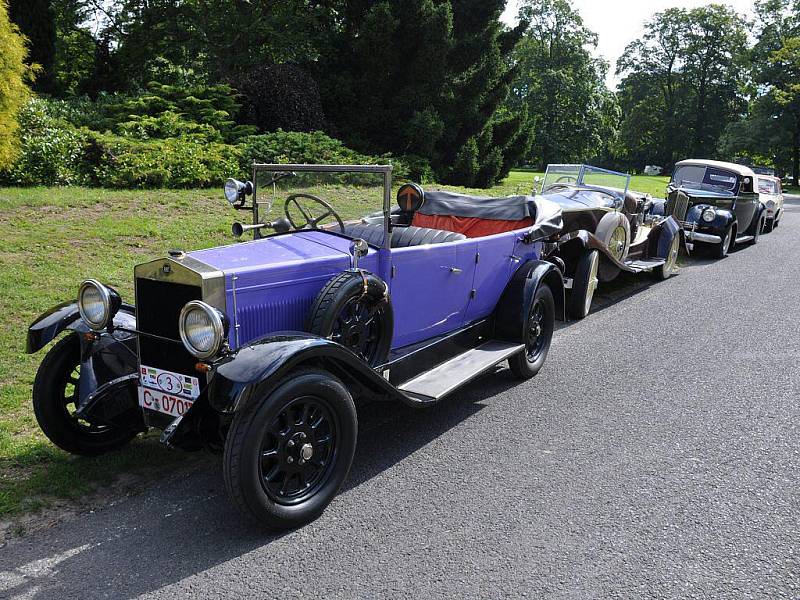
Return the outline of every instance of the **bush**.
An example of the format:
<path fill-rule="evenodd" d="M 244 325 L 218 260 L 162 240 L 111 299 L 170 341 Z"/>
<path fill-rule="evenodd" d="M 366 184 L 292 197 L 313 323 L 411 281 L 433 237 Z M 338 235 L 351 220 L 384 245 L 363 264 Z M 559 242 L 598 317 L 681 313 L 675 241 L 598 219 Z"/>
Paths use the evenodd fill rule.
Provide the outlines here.
<path fill-rule="evenodd" d="M 11 169 L 2 174 L 0 178 L 9 183 L 24 185 L 70 185 L 87 183 L 86 166 L 83 161 L 83 146 L 87 136 L 86 132 L 76 128 L 66 121 L 53 116 L 46 100 L 34 99 L 25 105 L 20 114 L 19 120 L 22 133 L 20 141 L 20 154 Z"/>
<path fill-rule="evenodd" d="M 87 146 L 87 159 L 91 164 L 93 183 L 107 187 L 130 188 L 153 188 L 157 187 L 182 188 L 217 186 L 238 169 L 241 158 L 239 150 L 234 146 L 188 137 L 143 141 L 105 134 L 93 134 Z"/>
<path fill-rule="evenodd" d="M 24 63 L 26 52 L 24 39 L 20 34 L 18 28 L 9 21 L 6 2 L 0 0 L 0 168 L 7 168 L 12 165 L 17 154 L 18 148 L 18 114 L 31 93 L 24 82 L 30 71 Z"/>
<path fill-rule="evenodd" d="M 308 133 L 302 132 L 286 132 L 279 129 L 275 132 L 261 135 L 249 136 L 243 139 L 240 145 L 242 158 L 241 168 L 245 171 L 249 171 L 253 162 L 267 163 L 314 164 L 393 164 L 393 178 L 398 179 L 408 178 L 411 163 L 422 174 L 430 171 L 430 166 L 422 159 L 411 157 L 408 165 L 404 160 L 393 159 L 389 156 L 370 156 L 361 154 L 347 147 L 341 141 L 331 137 L 320 131 Z"/>

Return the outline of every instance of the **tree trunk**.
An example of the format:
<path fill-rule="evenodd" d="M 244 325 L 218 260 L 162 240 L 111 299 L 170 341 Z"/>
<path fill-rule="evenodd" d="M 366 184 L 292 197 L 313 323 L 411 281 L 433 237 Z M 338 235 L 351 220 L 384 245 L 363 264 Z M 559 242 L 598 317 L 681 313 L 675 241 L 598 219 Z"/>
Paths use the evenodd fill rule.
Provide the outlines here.
<path fill-rule="evenodd" d="M 795 114 L 795 123 L 793 135 L 792 154 L 793 183 L 796 186 L 800 185 L 800 112 Z"/>

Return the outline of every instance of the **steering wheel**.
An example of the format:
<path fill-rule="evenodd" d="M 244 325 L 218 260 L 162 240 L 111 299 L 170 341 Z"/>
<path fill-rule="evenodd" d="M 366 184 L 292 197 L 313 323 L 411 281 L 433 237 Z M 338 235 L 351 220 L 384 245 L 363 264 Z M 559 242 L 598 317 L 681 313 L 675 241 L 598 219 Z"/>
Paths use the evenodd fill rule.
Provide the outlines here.
<path fill-rule="evenodd" d="M 562 183 L 560 182 L 571 183 L 575 183 L 577 182 L 577 178 L 573 176 L 566 175 L 559 177 L 556 181 L 556 183 Z"/>
<path fill-rule="evenodd" d="M 285 215 L 292 227 L 297 230 L 303 229 L 309 226 L 313 229 L 319 229 L 318 225 L 324 219 L 328 217 L 334 217 L 339 225 L 342 234 L 345 234 L 345 227 L 341 218 L 329 203 L 316 196 L 310 194 L 298 193 L 290 196 L 285 200 L 284 211 Z M 326 210 L 320 216 L 314 216 L 311 210 L 300 200 L 308 200 L 321 206 Z M 306 221 L 299 225 L 293 218 L 290 209 L 291 205 L 295 205 Z"/>

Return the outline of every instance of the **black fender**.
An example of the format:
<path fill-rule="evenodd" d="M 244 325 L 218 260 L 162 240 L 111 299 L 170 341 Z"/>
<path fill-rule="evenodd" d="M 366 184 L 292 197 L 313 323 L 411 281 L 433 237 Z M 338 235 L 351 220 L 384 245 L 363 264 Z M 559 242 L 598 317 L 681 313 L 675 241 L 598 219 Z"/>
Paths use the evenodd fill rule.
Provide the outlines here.
<path fill-rule="evenodd" d="M 78 334 L 81 348 L 81 365 L 79 383 L 79 410 L 85 407 L 97 405 L 100 399 L 114 396 L 115 384 L 126 388 L 130 386 L 130 379 L 125 377 L 138 373 L 137 341 L 135 332 L 136 324 L 134 307 L 124 304 L 113 319 L 112 331 L 94 332 L 81 320 L 76 302 L 65 302 L 44 313 L 31 324 L 28 330 L 26 349 L 26 353 L 35 353 L 65 331 L 72 331 Z"/>
<path fill-rule="evenodd" d="M 530 260 L 520 266 L 505 289 L 495 310 L 495 338 L 501 340 L 512 342 L 524 342 L 528 308 L 538 287 L 542 284 L 549 285 L 553 293 L 556 310 L 556 319 L 565 320 L 565 295 L 562 272 L 556 265 L 550 262 L 539 260 Z"/>
<path fill-rule="evenodd" d="M 744 235 L 750 235 L 754 236 L 756 233 L 756 229 L 758 226 L 767 209 L 764 203 L 758 202 L 756 210 L 750 225 L 747 230 L 748 231 L 741 233 Z"/>
<path fill-rule="evenodd" d="M 666 258 L 671 244 L 675 236 L 682 236 L 682 229 L 676 220 L 671 216 L 654 226 L 649 234 L 648 243 L 648 256 L 662 258 Z"/>
<path fill-rule="evenodd" d="M 698 231 L 709 232 L 724 237 L 726 229 L 732 225 L 737 225 L 735 213 L 730 210 L 719 208 L 709 204 L 700 203 L 692 206 L 688 210 L 685 218 L 685 222 L 691 224 L 693 223 L 697 225 Z M 716 213 L 715 219 L 710 222 L 704 221 L 701 217 L 703 211 L 709 208 L 713 208 Z"/>
<path fill-rule="evenodd" d="M 329 371 L 341 379 L 354 396 L 388 397 L 401 400 L 412 405 L 417 404 L 401 393 L 376 371 L 348 349 L 333 341 L 303 332 L 290 332 L 268 336 L 241 348 L 235 354 L 213 363 L 214 372 L 208 387 L 208 403 L 211 408 L 222 414 L 234 413 L 249 400 L 254 393 L 264 394 L 270 385 L 276 383 L 292 370 L 305 365 L 320 367 Z"/>

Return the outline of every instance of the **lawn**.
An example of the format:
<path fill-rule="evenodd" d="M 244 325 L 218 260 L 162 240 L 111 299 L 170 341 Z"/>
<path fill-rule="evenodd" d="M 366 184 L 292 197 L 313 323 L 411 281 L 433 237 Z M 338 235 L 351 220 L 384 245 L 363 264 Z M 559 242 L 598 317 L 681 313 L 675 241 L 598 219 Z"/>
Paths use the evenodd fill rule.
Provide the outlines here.
<path fill-rule="evenodd" d="M 243 215 L 232 212 L 218 190 L 172 190 L 116 191 L 80 188 L 0 188 L 0 225 L 5 233 L 0 240 L 0 517 L 44 506 L 54 498 L 77 498 L 122 474 L 177 467 L 186 456 L 165 450 L 152 436 L 135 442 L 121 452 L 94 459 L 72 457 L 55 448 L 40 433 L 31 408 L 31 386 L 43 352 L 32 356 L 24 354 L 26 326 L 47 308 L 74 296 L 80 281 L 91 276 L 114 285 L 127 300 L 132 298 L 132 266 L 163 254 L 170 248 L 195 249 L 231 243 L 230 223 Z M 379 208 L 379 197 L 352 199 L 343 188 L 326 188 L 325 195 L 347 216 L 355 216 Z M 474 190 L 481 194 L 497 195 L 529 193 L 536 173 L 517 171 L 493 190 Z M 662 196 L 666 178 L 636 177 L 631 188 Z"/>

